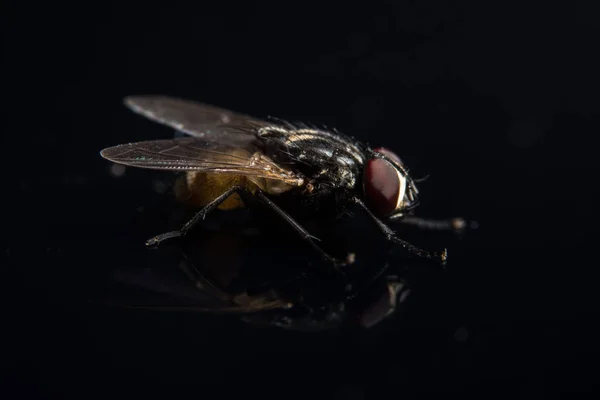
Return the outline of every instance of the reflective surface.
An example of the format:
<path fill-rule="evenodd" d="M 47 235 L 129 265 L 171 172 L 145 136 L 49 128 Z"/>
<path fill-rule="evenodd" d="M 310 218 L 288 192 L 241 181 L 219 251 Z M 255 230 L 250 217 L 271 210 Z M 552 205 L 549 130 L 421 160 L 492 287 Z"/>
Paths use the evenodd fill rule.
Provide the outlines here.
<path fill-rule="evenodd" d="M 158 249 L 146 251 L 167 257 L 159 263 L 141 264 L 115 263 L 108 268 L 105 280 L 109 286 L 95 293 L 94 303 L 137 309 L 233 315 L 253 324 L 266 325 L 295 330 L 331 330 L 346 326 L 350 329 L 371 327 L 391 314 L 407 297 L 410 292 L 406 279 L 411 269 L 444 273 L 437 264 L 408 258 L 408 254 L 393 255 L 381 236 L 377 239 L 377 231 L 363 220 L 347 217 L 339 221 L 340 226 L 325 231 L 317 223 L 311 232 L 337 246 L 338 253 L 352 251 L 356 261 L 341 274 L 331 269 L 329 264 L 320 260 L 314 249 L 302 242 L 298 242 L 294 232 L 278 224 L 277 218 L 262 211 L 244 209 L 215 212 L 205 219 L 187 236 L 162 245 Z M 171 215 L 184 221 L 197 210 L 192 208 L 186 210 L 180 203 L 164 204 L 176 198 L 167 190 L 158 209 L 141 211 L 138 219 L 178 228 L 176 220 L 166 225 L 161 217 L 171 210 Z M 116 282 L 126 285 L 117 296 Z M 131 291 L 130 287 L 144 289 L 142 294 Z"/>
<path fill-rule="evenodd" d="M 220 384 L 219 397 L 332 398 L 345 399 L 434 398 L 491 399 L 575 397 L 571 393 L 596 391 L 600 346 L 597 247 L 599 163 L 594 139 L 600 131 L 600 120 L 595 1 L 555 7 L 522 1 L 495 7 L 485 2 L 380 2 L 286 9 L 255 4 L 199 3 L 193 6 L 164 1 L 159 8 L 108 2 L 98 6 L 16 3 L 3 12 L 3 59 L 5 111 L 2 118 L 3 190 L 0 293 L 2 297 L 2 378 L 0 398 L 59 398 L 208 398 L 206 384 Z M 132 93 L 161 93 L 199 100 L 260 117 L 270 115 L 334 127 L 372 144 L 395 149 L 417 178 L 430 175 L 419 187 L 419 214 L 430 217 L 461 216 L 481 223 L 477 234 L 449 244 L 449 263 L 443 272 L 417 268 L 403 277 L 411 290 L 399 314 L 366 330 L 312 333 L 258 327 L 227 316 L 120 309 L 87 302 L 88 298 L 146 298 L 146 292 L 131 285 L 118 286 L 106 276 L 115 270 L 163 268 L 178 279 L 179 252 L 147 251 L 143 241 L 184 218 L 161 204 L 170 176 L 113 167 L 98 155 L 98 150 L 122 142 L 172 138 L 169 130 L 134 116 L 122 106 L 121 98 Z M 434 248 L 448 239 L 408 231 L 403 237 Z M 300 255 L 285 248 L 254 254 L 274 263 Z M 220 252 L 230 264 L 237 263 L 235 253 Z M 393 266 L 402 267 L 406 261 L 398 253 Z"/>

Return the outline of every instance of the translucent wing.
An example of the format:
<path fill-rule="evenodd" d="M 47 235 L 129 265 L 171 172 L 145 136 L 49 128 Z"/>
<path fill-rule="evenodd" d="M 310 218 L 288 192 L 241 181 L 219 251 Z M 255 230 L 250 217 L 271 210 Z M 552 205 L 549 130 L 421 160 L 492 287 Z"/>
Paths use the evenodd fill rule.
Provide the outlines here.
<path fill-rule="evenodd" d="M 164 170 L 232 173 L 282 181 L 295 186 L 301 186 L 304 181 L 299 175 L 274 163 L 269 157 L 265 156 L 253 142 L 254 138 L 250 135 L 246 135 L 247 141 L 243 146 L 239 135 L 230 136 L 224 135 L 219 135 L 208 140 L 197 137 L 185 137 L 172 139 L 136 142 L 107 148 L 101 151 L 102 157 L 119 164 L 142 168 Z"/>
<path fill-rule="evenodd" d="M 209 135 L 216 135 L 234 133 L 248 133 L 248 128 L 263 125 L 267 123 L 259 119 L 201 103 L 164 96 L 149 95 L 125 97 L 124 104 L 135 112 L 157 122 L 196 137 L 205 137 Z"/>

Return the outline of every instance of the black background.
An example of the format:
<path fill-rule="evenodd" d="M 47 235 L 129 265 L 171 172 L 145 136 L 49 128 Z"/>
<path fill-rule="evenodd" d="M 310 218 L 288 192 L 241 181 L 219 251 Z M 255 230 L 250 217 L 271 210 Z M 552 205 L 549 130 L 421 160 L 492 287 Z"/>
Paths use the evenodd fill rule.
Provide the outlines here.
<path fill-rule="evenodd" d="M 445 397 L 453 393 L 467 398 L 557 398 L 561 393 L 591 392 L 598 375 L 597 278 L 596 231 L 597 171 L 595 137 L 600 127 L 597 3 L 592 1 L 536 2 L 426 1 L 309 4 L 304 2 L 274 5 L 226 2 L 140 4 L 109 2 L 69 4 L 12 2 L 3 13 L 3 157 L 4 168 L 2 265 L 9 267 L 2 277 L 3 314 L 3 398 L 79 398 L 119 396 L 203 397 L 208 384 L 222 384 L 217 396 L 314 396 L 328 398 Z M 197 100 L 258 116 L 270 115 L 332 126 L 375 145 L 391 147 L 416 171 L 432 176 L 421 188 L 421 215 L 435 217 L 460 216 L 479 221 L 481 229 L 451 249 L 451 265 L 435 283 L 416 292 L 405 320 L 394 320 L 370 332 L 348 337 L 256 330 L 235 321 L 187 315 L 136 313 L 87 307 L 74 298 L 85 292 L 86 272 L 121 262 L 149 262 L 154 255 L 128 250 L 134 238 L 123 232 L 123 225 L 156 194 L 137 171 L 115 180 L 97 152 L 104 147 L 131 141 L 164 137 L 172 133 L 133 115 L 121 105 L 122 96 L 145 93 L 168 94 Z"/>

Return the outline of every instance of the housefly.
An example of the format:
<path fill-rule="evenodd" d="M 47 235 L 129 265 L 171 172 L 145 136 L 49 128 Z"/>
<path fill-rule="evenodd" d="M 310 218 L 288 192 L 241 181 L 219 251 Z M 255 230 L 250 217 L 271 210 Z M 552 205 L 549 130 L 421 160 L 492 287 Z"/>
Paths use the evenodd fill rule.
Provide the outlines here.
<path fill-rule="evenodd" d="M 299 221 L 298 215 L 314 217 L 338 215 L 350 206 L 358 206 L 374 224 L 387 240 L 403 248 L 409 253 L 445 264 L 448 251 L 428 251 L 417 247 L 398 237 L 386 222 L 394 221 L 427 229 L 463 229 L 463 219 L 436 221 L 422 219 L 410 214 L 418 204 L 418 190 L 405 165 L 395 153 L 385 148 L 372 148 L 342 133 L 274 119 L 259 119 L 212 106 L 164 96 L 146 95 L 127 97 L 124 102 L 132 111 L 183 133 L 182 137 L 125 144 L 107 148 L 101 151 L 102 157 L 118 164 L 141 168 L 185 172 L 183 179 L 176 187 L 176 194 L 179 199 L 198 208 L 197 213 L 178 230 L 160 234 L 146 241 L 147 246 L 155 246 L 167 240 L 183 236 L 215 209 L 229 210 L 243 207 L 255 201 L 263 204 L 288 225 L 335 269 L 354 263 L 353 252 L 344 258 L 335 257 L 327 252 Z"/>

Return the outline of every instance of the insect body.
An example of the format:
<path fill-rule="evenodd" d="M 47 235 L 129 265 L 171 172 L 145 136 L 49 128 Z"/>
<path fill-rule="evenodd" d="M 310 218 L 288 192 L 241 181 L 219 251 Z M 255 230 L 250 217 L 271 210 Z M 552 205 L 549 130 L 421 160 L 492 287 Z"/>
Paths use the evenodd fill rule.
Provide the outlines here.
<path fill-rule="evenodd" d="M 231 209 L 245 206 L 248 200 L 257 200 L 267 206 L 291 226 L 327 260 L 337 267 L 353 262 L 350 257 L 345 260 L 336 259 L 324 251 L 310 234 L 281 205 L 280 199 L 292 199 L 293 208 L 310 214 L 338 212 L 353 204 L 361 207 L 388 240 L 419 256 L 446 262 L 446 251 L 431 252 L 420 249 L 397 237 L 383 220 L 393 220 L 426 228 L 447 229 L 461 227 L 461 220 L 439 221 L 426 221 L 406 214 L 418 205 L 418 190 L 399 157 L 386 148 L 373 149 L 341 133 L 301 126 L 280 121 L 262 120 L 203 104 L 162 96 L 134 96 L 125 99 L 125 104 L 135 112 L 182 132 L 188 136 L 171 139 L 136 142 L 107 148 L 100 152 L 103 157 L 113 162 L 134 167 L 185 172 L 185 178 L 178 183 L 176 193 L 180 199 L 200 207 L 198 213 L 179 230 L 162 234 L 148 240 L 147 245 L 156 245 L 167 239 L 184 235 L 198 222 L 214 209 Z"/>

